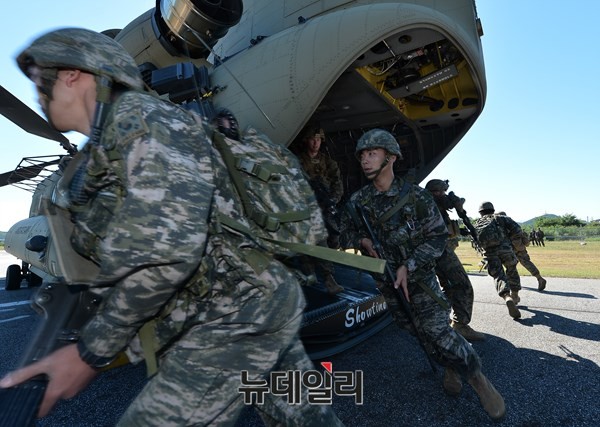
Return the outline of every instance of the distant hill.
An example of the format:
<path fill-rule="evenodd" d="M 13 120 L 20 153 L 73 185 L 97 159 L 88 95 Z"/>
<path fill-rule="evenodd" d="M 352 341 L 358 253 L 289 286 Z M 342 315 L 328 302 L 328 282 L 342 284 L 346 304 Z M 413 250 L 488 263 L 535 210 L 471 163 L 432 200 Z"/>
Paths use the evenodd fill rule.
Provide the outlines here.
<path fill-rule="evenodd" d="M 559 216 L 560 215 L 549 214 L 545 214 L 537 217 L 535 217 L 527 221 L 518 224 L 522 227 L 533 227 L 536 220 L 540 218 L 558 218 Z M 8 232 L 4 231 L 0 231 L 0 241 L 4 241 L 6 233 Z"/>
<path fill-rule="evenodd" d="M 551 219 L 560 217 L 559 215 L 549 214 L 545 214 L 540 216 L 531 219 L 527 221 L 520 223 L 521 227 L 533 227 L 535 223 L 536 220 L 543 218 L 547 218 Z"/>

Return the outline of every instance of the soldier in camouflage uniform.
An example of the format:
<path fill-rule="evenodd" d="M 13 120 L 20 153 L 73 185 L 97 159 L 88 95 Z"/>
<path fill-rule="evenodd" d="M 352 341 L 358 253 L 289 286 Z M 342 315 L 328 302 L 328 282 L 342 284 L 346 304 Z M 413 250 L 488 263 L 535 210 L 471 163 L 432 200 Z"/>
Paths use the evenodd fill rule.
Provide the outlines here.
<path fill-rule="evenodd" d="M 529 235 L 529 239 L 531 243 L 533 243 L 534 246 L 539 246 L 539 242 L 537 240 L 535 228 L 534 230 L 533 228 Z"/>
<path fill-rule="evenodd" d="M 513 247 L 520 249 L 524 248 L 522 228 L 511 218 L 503 215 L 494 215 L 495 209 L 491 202 L 483 202 L 479 208 L 480 217 L 474 225 L 477 231 L 479 243 L 484 252 L 484 259 L 488 273 L 495 281 L 497 293 L 506 303 L 510 316 L 516 319 L 522 317 L 517 305 L 520 300 L 519 292 L 521 288 L 519 275 L 516 267 L 518 262 Z"/>
<path fill-rule="evenodd" d="M 545 247 L 544 239 L 545 235 L 545 233 L 538 227 L 537 231 L 535 233 L 538 244 Z"/>
<path fill-rule="evenodd" d="M 527 250 L 527 246 L 529 246 L 530 242 L 530 238 L 528 238 L 528 234 L 524 231 L 522 235 L 522 239 L 521 244 L 513 245 L 513 249 L 518 260 L 522 265 L 526 269 L 530 272 L 530 274 L 536 278 L 538 282 L 538 290 L 541 292 L 546 288 L 547 280 L 541 276 L 540 272 L 536 265 L 532 262 Z M 498 212 L 497 215 L 501 215 L 506 216 L 506 212 Z M 519 304 L 520 298 L 515 298 L 515 303 Z"/>
<path fill-rule="evenodd" d="M 264 380 L 274 368 L 280 371 L 314 369 L 298 337 L 305 300 L 294 274 L 249 238 L 218 224 L 217 211 L 247 225 L 226 170 L 196 116 L 145 91 L 135 62 L 118 43 L 103 35 L 83 29 L 61 29 L 38 38 L 17 59 L 19 66 L 36 84 L 43 110 L 51 123 L 59 131 L 76 130 L 93 138 L 69 165 L 77 170 L 60 202 L 71 211 L 74 222 L 73 247 L 96 262 L 100 268 L 99 274 L 89 285 L 103 298 L 101 307 L 81 332 L 80 342 L 63 347 L 40 361 L 8 375 L 0 385 L 6 388 L 39 374 L 48 373 L 50 380 L 39 415 L 44 416 L 60 398 L 70 398 L 84 388 L 118 353 L 127 348 L 130 358 L 139 358 L 140 346 L 136 336 L 143 325 L 151 325 L 151 344 L 160 356 L 160 367 L 124 414 L 119 424 L 129 426 L 233 425 L 242 410 L 241 371 L 248 371 L 249 381 Z M 281 425 L 341 425 L 329 405 L 308 405 L 304 394 L 301 405 L 290 405 L 268 392 L 265 405 L 258 407 L 266 422 Z M 315 224 L 325 236 L 322 222 Z"/>
<path fill-rule="evenodd" d="M 396 281 L 392 284 L 384 282 L 384 278 L 378 278 L 378 285 L 395 320 L 402 327 L 406 327 L 407 320 L 393 293 L 400 291 L 404 293 L 411 307 L 419 333 L 424 339 L 427 350 L 436 361 L 445 367 L 443 386 L 449 394 L 458 395 L 462 389 L 463 376 L 478 394 L 483 407 L 492 419 L 500 419 L 505 413 L 505 405 L 502 397 L 481 371 L 481 362 L 473 347 L 448 324 L 449 313 L 445 297 L 436 279 L 435 272 L 435 260 L 441 255 L 446 243 L 448 232 L 443 220 L 429 192 L 400 178 L 394 176 L 393 166 L 395 161 L 402 158 L 398 143 L 389 132 L 379 129 L 373 129 L 364 134 L 357 142 L 356 153 L 364 174 L 371 182 L 351 196 L 341 221 L 342 226 L 341 247 L 359 249 L 370 256 L 377 257 L 373 244 L 364 226 L 354 218 L 353 210 L 359 204 L 366 214 L 380 240 L 386 260 L 396 274 Z"/>
<path fill-rule="evenodd" d="M 435 270 L 441 286 L 452 307 L 451 320 L 451 326 L 469 341 L 480 341 L 485 339 L 485 335 L 472 329 L 470 325 L 473 310 L 474 292 L 469 277 L 455 251 L 458 246 L 458 238 L 460 231 L 457 222 L 450 219 L 448 211 L 452 209 L 464 211 L 463 206 L 464 200 L 456 196 L 450 197 L 445 193 L 448 189 L 448 181 L 434 179 L 427 182 L 425 187 L 432 195 L 448 229 L 449 236 L 442 254 L 436 262 Z"/>
<path fill-rule="evenodd" d="M 328 233 L 327 246 L 336 250 L 339 246 L 339 222 L 337 206 L 343 195 L 343 185 L 339 168 L 336 162 L 320 150 L 321 144 L 324 139 L 324 133 L 322 129 L 310 126 L 302 131 L 302 146 L 303 150 L 298 156 L 303 169 L 308 177 L 311 185 L 315 191 L 319 205 L 324 217 Z M 315 265 L 320 266 L 324 272 L 326 288 L 331 295 L 342 291 L 343 287 L 338 284 L 333 276 L 334 270 L 334 265 L 326 261 L 317 261 L 313 259 L 306 261 L 307 274 L 313 274 Z"/>

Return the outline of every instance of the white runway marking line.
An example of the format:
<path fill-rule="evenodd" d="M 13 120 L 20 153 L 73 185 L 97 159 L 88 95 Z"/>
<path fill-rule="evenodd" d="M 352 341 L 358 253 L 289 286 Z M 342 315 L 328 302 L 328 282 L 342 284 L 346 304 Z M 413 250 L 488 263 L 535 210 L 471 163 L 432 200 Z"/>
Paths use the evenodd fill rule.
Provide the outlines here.
<path fill-rule="evenodd" d="M 23 300 L 25 301 L 20 301 L 5 303 L 0 303 L 0 309 L 5 308 L 17 306 L 22 305 L 29 304 L 32 302 L 29 300 Z"/>
<path fill-rule="evenodd" d="M 23 316 L 18 316 L 16 317 L 3 320 L 0 320 L 0 324 L 5 323 L 22 319 L 27 318 L 32 316 L 30 315 L 21 315 Z"/>

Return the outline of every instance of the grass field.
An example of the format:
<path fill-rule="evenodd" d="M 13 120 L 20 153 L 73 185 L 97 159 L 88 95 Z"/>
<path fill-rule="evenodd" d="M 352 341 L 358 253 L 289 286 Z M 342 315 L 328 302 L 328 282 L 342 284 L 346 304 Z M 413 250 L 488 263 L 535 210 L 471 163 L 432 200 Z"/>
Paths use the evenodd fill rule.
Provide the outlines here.
<path fill-rule="evenodd" d="M 600 279 L 600 241 L 589 241 L 583 246 L 577 241 L 551 241 L 546 243 L 546 247 L 529 246 L 528 251 L 533 262 L 538 267 L 543 277 L 559 277 Z M 478 272 L 481 266 L 481 258 L 468 242 L 462 241 L 456 251 L 467 272 Z M 519 263 L 518 269 L 520 275 L 531 275 Z M 0 244 L 0 249 L 3 249 L 3 244 Z"/>
<path fill-rule="evenodd" d="M 531 246 L 527 248 L 532 261 L 539 269 L 543 277 L 559 277 L 600 279 L 600 241 L 590 241 L 583 245 L 578 241 L 552 241 L 546 242 L 546 247 Z M 480 270 L 481 257 L 471 246 L 469 242 L 460 242 L 459 247 L 455 251 L 468 272 L 475 272 Z M 531 275 L 519 263 L 518 270 L 520 275 Z"/>

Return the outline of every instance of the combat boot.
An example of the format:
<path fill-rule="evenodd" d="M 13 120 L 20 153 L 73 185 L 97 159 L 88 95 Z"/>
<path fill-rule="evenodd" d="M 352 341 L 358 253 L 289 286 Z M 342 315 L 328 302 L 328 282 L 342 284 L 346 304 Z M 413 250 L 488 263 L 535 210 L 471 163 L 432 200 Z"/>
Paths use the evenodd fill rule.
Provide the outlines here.
<path fill-rule="evenodd" d="M 479 369 L 475 374 L 468 379 L 468 382 L 473 388 L 478 395 L 483 408 L 493 420 L 498 420 L 505 416 L 506 411 L 504 399 L 491 383 Z"/>
<path fill-rule="evenodd" d="M 462 385 L 462 380 L 460 376 L 456 371 L 451 368 L 446 367 L 445 369 L 443 381 L 443 386 L 446 393 L 451 396 L 457 396 L 461 393 L 463 384 Z"/>
<path fill-rule="evenodd" d="M 344 288 L 340 285 L 339 285 L 331 274 L 327 274 L 325 281 L 325 286 L 329 294 L 334 295 L 344 290 Z"/>
<path fill-rule="evenodd" d="M 510 293 L 511 298 L 512 298 L 515 303 L 515 304 L 519 304 L 520 300 L 519 294 L 519 290 L 511 290 Z"/>
<path fill-rule="evenodd" d="M 538 282 L 538 291 L 543 291 L 546 287 L 547 281 L 539 274 L 535 276 L 537 278 Z"/>
<path fill-rule="evenodd" d="M 460 323 L 455 321 L 451 321 L 451 326 L 454 330 L 465 338 L 469 341 L 481 341 L 485 340 L 485 336 L 483 333 L 475 331 L 474 329 L 467 324 Z"/>
<path fill-rule="evenodd" d="M 510 315 L 512 317 L 515 319 L 521 318 L 521 314 L 516 305 L 510 294 L 506 293 L 503 297 L 504 299 Z"/>

